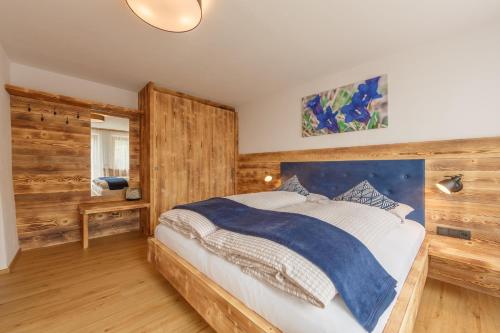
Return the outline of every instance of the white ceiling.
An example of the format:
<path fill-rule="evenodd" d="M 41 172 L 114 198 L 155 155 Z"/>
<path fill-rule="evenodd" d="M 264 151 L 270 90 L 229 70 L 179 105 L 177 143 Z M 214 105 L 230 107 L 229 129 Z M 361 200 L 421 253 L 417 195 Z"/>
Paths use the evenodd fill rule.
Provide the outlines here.
<path fill-rule="evenodd" d="M 500 19 L 500 1 L 496 0 L 233 0 L 203 0 L 204 16 L 199 28 L 187 33 L 177 34 L 160 31 L 145 24 L 130 11 L 124 0 L 7 0 L 0 2 L 0 41 L 12 61 L 136 91 L 149 81 L 153 81 L 165 87 L 236 106 L 311 79 L 321 74 L 331 74 L 381 56 L 420 44 L 435 41 L 479 27 Z"/>

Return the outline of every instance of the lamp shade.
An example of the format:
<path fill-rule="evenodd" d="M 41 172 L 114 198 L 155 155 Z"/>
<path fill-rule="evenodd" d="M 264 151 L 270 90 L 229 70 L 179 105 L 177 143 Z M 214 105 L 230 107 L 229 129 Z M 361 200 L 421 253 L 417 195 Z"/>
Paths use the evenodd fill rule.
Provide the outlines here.
<path fill-rule="evenodd" d="M 199 25 L 202 17 L 202 11 L 201 0 L 126 0 L 129 7 L 137 16 L 150 25 L 159 29 L 171 32 L 185 32 L 193 29 Z"/>
<path fill-rule="evenodd" d="M 436 184 L 437 187 L 443 192 L 447 194 L 452 194 L 450 193 L 458 192 L 463 189 L 463 184 L 461 180 L 462 176 L 463 175 L 458 175 L 454 176 L 447 176 L 450 178 L 441 181 Z"/>

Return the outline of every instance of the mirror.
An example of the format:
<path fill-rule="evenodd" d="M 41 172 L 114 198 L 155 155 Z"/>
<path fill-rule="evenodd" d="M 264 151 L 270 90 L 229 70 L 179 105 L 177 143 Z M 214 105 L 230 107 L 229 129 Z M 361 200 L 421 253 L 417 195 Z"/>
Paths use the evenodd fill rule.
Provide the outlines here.
<path fill-rule="evenodd" d="M 91 113 L 91 196 L 98 196 L 116 195 L 117 192 L 122 192 L 128 187 L 129 173 L 129 118 L 124 118 L 104 115 L 97 113 Z"/>

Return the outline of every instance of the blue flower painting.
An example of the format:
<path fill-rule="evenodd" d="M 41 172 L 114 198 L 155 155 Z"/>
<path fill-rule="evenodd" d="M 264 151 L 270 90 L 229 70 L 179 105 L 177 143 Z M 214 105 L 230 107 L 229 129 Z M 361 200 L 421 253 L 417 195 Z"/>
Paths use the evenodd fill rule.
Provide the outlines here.
<path fill-rule="evenodd" d="M 388 125 L 388 108 L 387 97 L 388 91 L 386 75 L 382 75 L 359 82 L 302 98 L 302 136 L 305 137 L 336 133 L 340 133 L 381 128 L 386 128 Z"/>

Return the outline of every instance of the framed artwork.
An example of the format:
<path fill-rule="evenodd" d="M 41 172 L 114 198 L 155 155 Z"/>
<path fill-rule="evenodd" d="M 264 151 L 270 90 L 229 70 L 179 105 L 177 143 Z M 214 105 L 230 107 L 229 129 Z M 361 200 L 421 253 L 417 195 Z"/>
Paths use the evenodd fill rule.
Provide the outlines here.
<path fill-rule="evenodd" d="M 302 98 L 302 136 L 306 137 L 337 133 L 351 132 L 358 131 L 382 128 L 388 127 L 388 92 L 387 75 L 382 75 L 368 79 Z"/>

